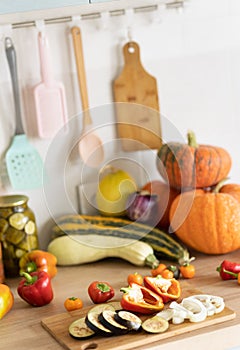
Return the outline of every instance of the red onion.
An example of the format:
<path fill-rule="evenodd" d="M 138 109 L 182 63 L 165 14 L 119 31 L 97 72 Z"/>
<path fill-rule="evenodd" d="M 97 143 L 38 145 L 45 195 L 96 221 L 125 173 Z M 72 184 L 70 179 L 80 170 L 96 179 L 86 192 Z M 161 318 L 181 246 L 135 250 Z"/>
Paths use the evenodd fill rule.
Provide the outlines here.
<path fill-rule="evenodd" d="M 151 195 L 149 192 L 145 191 L 140 191 L 132 193 L 128 196 L 126 204 L 127 208 L 126 209 L 126 214 L 129 219 L 133 221 L 138 221 L 143 223 L 150 224 L 154 225 L 157 224 L 158 217 L 157 210 L 158 196 L 155 194 Z"/>

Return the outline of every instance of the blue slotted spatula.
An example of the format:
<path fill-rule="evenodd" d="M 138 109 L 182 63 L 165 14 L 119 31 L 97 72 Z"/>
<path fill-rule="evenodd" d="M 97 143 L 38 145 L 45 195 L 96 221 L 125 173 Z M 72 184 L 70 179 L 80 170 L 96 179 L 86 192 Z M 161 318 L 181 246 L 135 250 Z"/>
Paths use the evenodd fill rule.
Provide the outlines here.
<path fill-rule="evenodd" d="M 18 125 L 16 128 L 16 132 L 11 145 L 6 154 L 6 164 L 10 182 L 13 188 L 18 190 L 38 188 L 38 187 L 42 186 L 43 180 L 43 162 L 38 152 L 29 142 L 24 132 L 22 123 L 20 97 L 18 82 L 16 53 L 11 38 L 7 37 L 5 40 L 5 50 L 10 71 L 14 99 L 16 120 Z"/>

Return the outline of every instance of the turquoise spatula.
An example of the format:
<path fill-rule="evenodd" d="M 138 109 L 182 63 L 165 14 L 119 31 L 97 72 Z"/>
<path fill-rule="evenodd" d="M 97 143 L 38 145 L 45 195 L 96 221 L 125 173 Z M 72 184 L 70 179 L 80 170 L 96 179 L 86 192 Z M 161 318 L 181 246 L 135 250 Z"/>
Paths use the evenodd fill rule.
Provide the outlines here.
<path fill-rule="evenodd" d="M 15 49 L 11 39 L 8 36 L 5 40 L 5 50 L 9 66 L 12 84 L 13 94 L 14 99 L 16 120 L 18 125 L 16 132 L 11 145 L 6 154 L 6 162 L 7 170 L 10 182 L 13 188 L 20 190 L 37 188 L 42 186 L 43 180 L 43 162 L 37 150 L 29 142 L 24 132 L 22 123 L 20 99 L 17 70 L 17 62 Z"/>

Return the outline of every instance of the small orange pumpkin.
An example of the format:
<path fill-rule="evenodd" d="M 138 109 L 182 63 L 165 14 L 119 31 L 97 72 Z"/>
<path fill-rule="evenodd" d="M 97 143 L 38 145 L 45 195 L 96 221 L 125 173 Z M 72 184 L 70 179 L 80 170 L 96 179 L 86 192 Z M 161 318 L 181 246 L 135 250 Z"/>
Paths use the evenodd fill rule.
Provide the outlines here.
<path fill-rule="evenodd" d="M 228 185 L 223 186 L 221 191 L 219 183 L 214 190 L 210 191 L 199 190 L 186 192 L 179 195 L 173 202 L 170 211 L 170 218 L 171 226 L 177 237 L 185 244 L 189 247 L 206 254 L 223 254 L 231 252 L 240 248 L 240 202 L 232 192 L 235 187 L 240 194 L 240 185 L 236 187 Z"/>
<path fill-rule="evenodd" d="M 155 194 L 158 195 L 158 209 L 156 213 L 158 223 L 157 225 L 160 229 L 165 230 L 167 231 L 169 227 L 170 223 L 169 218 L 169 213 L 171 205 L 173 201 L 180 192 L 180 191 L 170 187 L 168 184 L 163 182 L 159 180 L 154 180 L 145 184 L 142 189 L 147 191 L 151 194 Z"/>
<path fill-rule="evenodd" d="M 223 185 L 220 189 L 221 194 L 222 193 L 226 193 L 231 194 L 240 204 L 240 185 L 238 184 L 225 184 L 227 185 Z"/>
<path fill-rule="evenodd" d="M 228 176 L 232 164 L 230 154 L 224 149 L 219 147 L 207 145 L 198 145 L 195 136 L 193 132 L 188 132 L 188 144 L 173 142 L 166 143 L 159 149 L 156 162 L 157 168 L 161 176 L 168 182 L 170 186 L 179 189 L 185 189 L 190 190 L 196 188 L 206 188 L 215 185 Z"/>

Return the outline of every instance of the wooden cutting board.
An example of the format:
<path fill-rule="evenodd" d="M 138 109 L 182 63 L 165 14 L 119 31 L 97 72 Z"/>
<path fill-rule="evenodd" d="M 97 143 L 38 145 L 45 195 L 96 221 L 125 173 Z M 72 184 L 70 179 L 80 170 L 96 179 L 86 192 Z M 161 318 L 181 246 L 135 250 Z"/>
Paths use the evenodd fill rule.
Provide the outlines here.
<path fill-rule="evenodd" d="M 166 332 L 158 334 L 149 334 L 142 330 L 142 331 L 119 336 L 113 336 L 108 338 L 97 336 L 95 336 L 87 340 L 77 340 L 71 337 L 68 332 L 68 328 L 71 323 L 77 319 L 86 316 L 87 312 L 93 307 L 91 306 L 70 313 L 66 312 L 43 319 L 41 323 L 44 328 L 66 349 L 71 350 L 85 350 L 89 349 L 106 350 L 123 350 L 134 349 L 134 347 L 139 347 L 143 344 L 146 345 L 155 342 L 182 334 L 228 321 L 234 319 L 236 316 L 235 312 L 227 307 L 220 313 L 213 316 L 210 316 L 202 322 L 197 323 L 185 322 L 183 324 L 175 325 L 170 323 L 169 329 Z M 184 297 L 195 294 L 203 294 L 195 289 L 188 289 L 190 288 L 184 290 L 182 297 Z"/>
<path fill-rule="evenodd" d="M 156 78 L 149 74 L 144 68 L 140 59 L 140 49 L 137 43 L 131 41 L 124 45 L 123 49 L 124 59 L 124 66 L 122 72 L 115 80 L 113 86 L 114 99 L 116 108 L 117 127 L 119 136 L 121 138 L 122 146 L 125 151 L 132 151 L 148 149 L 159 149 L 162 143 L 161 138 L 160 108 L 159 106 L 158 91 Z"/>

